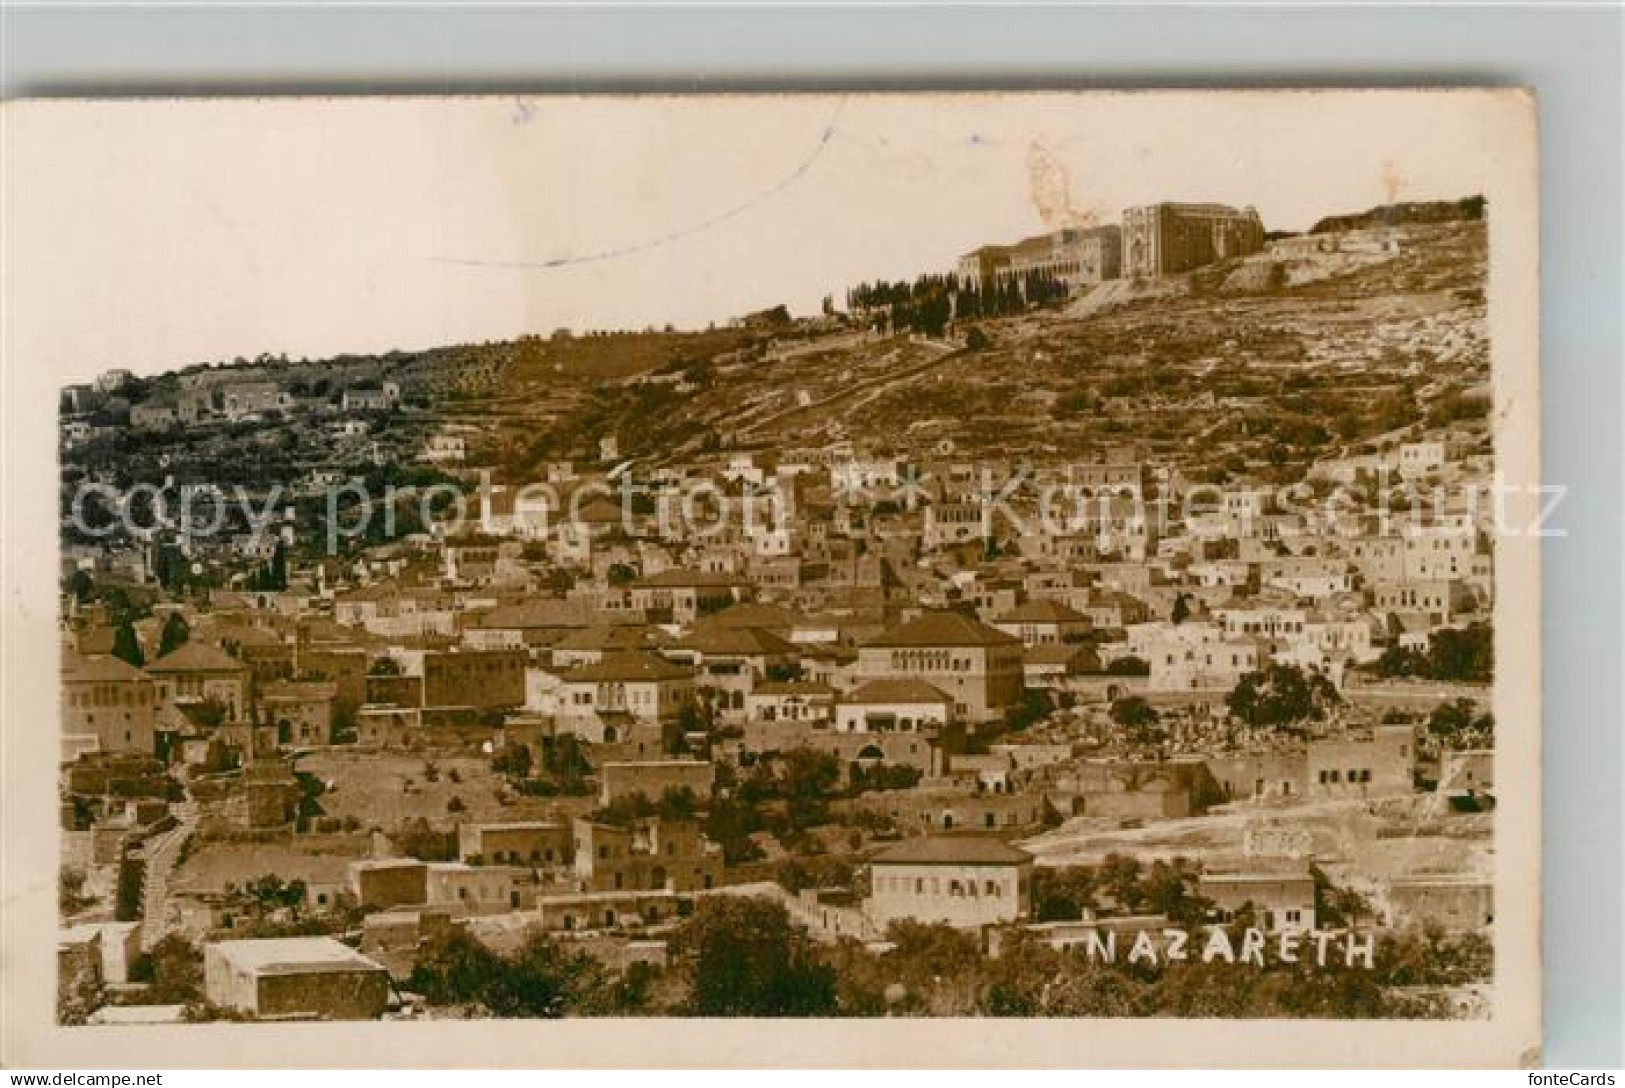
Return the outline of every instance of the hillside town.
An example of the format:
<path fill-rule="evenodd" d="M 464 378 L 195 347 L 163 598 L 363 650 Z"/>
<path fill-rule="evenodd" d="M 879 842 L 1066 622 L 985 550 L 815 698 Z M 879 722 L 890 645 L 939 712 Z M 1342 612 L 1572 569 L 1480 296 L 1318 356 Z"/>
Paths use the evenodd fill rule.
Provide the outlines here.
<path fill-rule="evenodd" d="M 267 355 L 140 377 L 120 368 L 62 392 L 60 1019 L 72 1023 L 598 1015 L 1484 1016 L 1491 973 L 1494 784 L 1492 439 L 1484 285 L 1486 207 L 1474 199 L 1334 215 L 1305 233 L 1269 232 L 1253 208 L 1163 203 L 1010 243 L 991 242 L 909 283 L 848 285 L 811 317 L 775 306 L 705 330 L 550 330 L 518 340 L 312 361 Z"/>

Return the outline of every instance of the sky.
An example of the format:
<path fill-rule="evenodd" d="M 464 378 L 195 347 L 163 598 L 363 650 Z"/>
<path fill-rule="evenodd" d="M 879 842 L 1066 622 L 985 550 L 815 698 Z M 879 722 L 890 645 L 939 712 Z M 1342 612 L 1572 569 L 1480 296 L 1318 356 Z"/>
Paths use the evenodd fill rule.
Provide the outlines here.
<path fill-rule="evenodd" d="M 44 368 L 76 382 L 117 366 L 143 374 L 264 353 L 313 358 L 597 328 L 698 327 L 779 303 L 805 314 L 858 281 L 949 271 L 958 253 L 1068 225 L 1117 222 L 1122 207 L 1171 199 L 1256 206 L 1269 230 L 1304 230 L 1318 218 L 1396 200 L 1452 199 L 1478 192 L 1495 148 L 1493 95 L 1455 92 L 1332 92 L 852 95 L 280 99 L 34 103 L 7 106 L 3 257 L 6 364 Z"/>

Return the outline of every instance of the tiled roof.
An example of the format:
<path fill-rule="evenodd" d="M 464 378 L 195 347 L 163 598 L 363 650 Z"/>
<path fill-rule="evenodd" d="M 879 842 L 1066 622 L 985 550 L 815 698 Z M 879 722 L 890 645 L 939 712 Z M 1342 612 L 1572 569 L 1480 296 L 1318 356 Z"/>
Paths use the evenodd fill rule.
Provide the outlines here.
<path fill-rule="evenodd" d="M 121 683 L 136 682 L 147 679 L 143 672 L 120 659 L 109 655 L 86 655 L 69 651 L 64 653 L 61 669 L 63 683 Z"/>
<path fill-rule="evenodd" d="M 1017 644 L 1019 639 L 975 619 L 956 612 L 929 612 L 909 622 L 866 641 L 863 645 L 873 647 L 938 647 L 999 646 Z"/>
<path fill-rule="evenodd" d="M 554 598 L 540 598 L 509 605 L 501 605 L 480 616 L 475 626 L 484 630 L 501 629 L 585 628 L 602 621 L 591 608 L 578 602 Z"/>
<path fill-rule="evenodd" d="M 804 619 L 800 614 L 778 605 L 760 602 L 746 602 L 733 605 L 708 617 L 696 624 L 696 628 L 754 628 L 778 631 L 791 629 L 803 623 Z"/>
<path fill-rule="evenodd" d="M 116 632 L 114 628 L 107 626 L 97 626 L 83 629 L 76 635 L 76 643 L 80 652 L 87 655 L 105 655 L 110 653 L 115 642 Z"/>
<path fill-rule="evenodd" d="M 1081 644 L 1061 643 L 1053 643 L 1028 648 L 1024 654 L 1024 663 L 1034 665 L 1070 665 L 1075 662 L 1081 665 L 1092 663 L 1098 665 L 1098 656 L 1092 648 Z"/>
<path fill-rule="evenodd" d="M 952 697 L 925 681 L 906 678 L 882 678 L 865 683 L 839 700 L 844 705 L 889 704 L 953 704 Z"/>
<path fill-rule="evenodd" d="M 1062 602 L 1045 599 L 1037 599 L 1019 605 L 995 619 L 994 623 L 1073 623 L 1088 622 L 1088 617 Z"/>
<path fill-rule="evenodd" d="M 647 682 L 679 679 L 691 676 L 690 670 L 672 663 L 655 654 L 643 651 L 608 653 L 600 662 L 571 669 L 562 673 L 561 678 L 566 682 Z"/>
<path fill-rule="evenodd" d="M 598 625 L 570 632 L 552 646 L 553 650 L 594 652 L 599 651 L 643 649 L 657 643 L 659 632 L 652 629 L 635 626 L 616 626 Z"/>
<path fill-rule="evenodd" d="M 202 672 L 234 672 L 246 669 L 244 664 L 216 648 L 203 643 L 192 641 L 186 643 L 146 667 L 149 673 Z"/>
<path fill-rule="evenodd" d="M 937 836 L 907 839 L 883 849 L 871 857 L 871 864 L 964 865 L 990 865 L 1009 866 L 1032 862 L 1033 855 L 993 838 L 974 836 Z"/>
<path fill-rule="evenodd" d="M 702 654 L 750 656 L 793 656 L 799 653 L 798 647 L 784 639 L 766 630 L 743 628 L 699 627 L 677 642 L 675 648 L 693 650 Z"/>

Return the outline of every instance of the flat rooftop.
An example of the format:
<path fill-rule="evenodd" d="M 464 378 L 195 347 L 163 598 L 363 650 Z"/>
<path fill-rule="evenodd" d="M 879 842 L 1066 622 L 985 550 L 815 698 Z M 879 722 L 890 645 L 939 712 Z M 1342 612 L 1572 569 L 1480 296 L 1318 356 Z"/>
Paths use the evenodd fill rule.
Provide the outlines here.
<path fill-rule="evenodd" d="M 337 969 L 384 971 L 380 964 L 331 937 L 302 937 L 232 940 L 212 943 L 206 947 L 224 958 L 236 968 L 261 974 L 285 974 L 315 972 Z"/>

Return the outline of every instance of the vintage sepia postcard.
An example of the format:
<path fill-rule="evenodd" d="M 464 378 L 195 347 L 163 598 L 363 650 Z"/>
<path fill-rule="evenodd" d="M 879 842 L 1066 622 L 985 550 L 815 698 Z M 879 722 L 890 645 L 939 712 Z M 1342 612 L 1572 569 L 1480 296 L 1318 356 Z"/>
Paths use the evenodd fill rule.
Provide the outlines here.
<path fill-rule="evenodd" d="M 1520 89 L 39 101 L 5 107 L 4 1063 L 14 1066 L 602 1066 L 1521 1065 L 1539 1060 L 1539 536 L 1560 494 L 1539 483 L 1536 104 Z"/>

